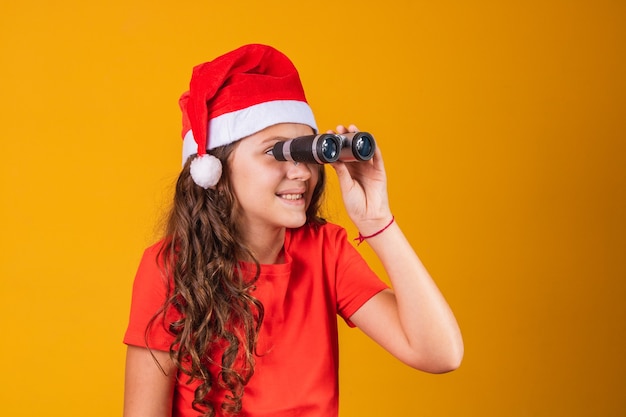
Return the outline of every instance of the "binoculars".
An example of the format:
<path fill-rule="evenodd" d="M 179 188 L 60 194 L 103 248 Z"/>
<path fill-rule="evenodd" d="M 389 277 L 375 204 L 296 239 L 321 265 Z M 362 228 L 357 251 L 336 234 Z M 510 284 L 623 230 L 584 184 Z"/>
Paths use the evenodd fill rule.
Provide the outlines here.
<path fill-rule="evenodd" d="M 273 148 L 273 155 L 276 160 L 281 161 L 287 161 L 322 164 L 334 162 L 338 160 L 345 162 L 364 161 L 370 160 L 374 154 L 376 145 L 373 136 L 367 132 L 352 132 L 343 134 L 323 134 L 302 136 L 285 141 L 277 142 Z"/>

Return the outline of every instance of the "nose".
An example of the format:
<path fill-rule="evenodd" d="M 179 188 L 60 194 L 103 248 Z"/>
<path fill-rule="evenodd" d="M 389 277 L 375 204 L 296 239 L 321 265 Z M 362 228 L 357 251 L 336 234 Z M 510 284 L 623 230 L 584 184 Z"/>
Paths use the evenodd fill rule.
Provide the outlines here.
<path fill-rule="evenodd" d="M 308 163 L 294 162 L 288 162 L 287 175 L 288 178 L 291 179 L 305 181 L 311 178 L 311 168 Z"/>

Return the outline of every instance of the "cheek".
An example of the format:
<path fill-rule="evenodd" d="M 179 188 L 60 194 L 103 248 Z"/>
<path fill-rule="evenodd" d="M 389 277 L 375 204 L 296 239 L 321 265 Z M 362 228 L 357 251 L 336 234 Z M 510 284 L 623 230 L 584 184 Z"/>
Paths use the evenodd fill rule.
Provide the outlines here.
<path fill-rule="evenodd" d="M 254 177 L 250 175 L 250 172 L 246 170 L 239 170 L 236 175 L 231 175 L 231 179 L 230 183 L 234 198 L 237 206 L 239 206 L 243 198 L 245 202 L 245 198 L 250 194 L 251 187 L 254 188 L 254 182 L 253 184 Z"/>
<path fill-rule="evenodd" d="M 308 182 L 309 184 L 309 188 L 311 192 L 311 194 L 320 180 L 320 169 L 324 169 L 323 167 L 319 168 L 317 167 L 319 166 L 315 166 L 315 168 L 311 170 L 311 176 Z"/>
<path fill-rule="evenodd" d="M 257 194 L 257 192 L 263 191 L 274 190 L 283 177 L 284 173 L 279 169 L 274 166 L 269 166 L 261 165 L 255 166 L 251 164 L 242 169 L 241 168 L 233 178 L 232 184 L 236 194 L 241 195 L 248 193 Z"/>

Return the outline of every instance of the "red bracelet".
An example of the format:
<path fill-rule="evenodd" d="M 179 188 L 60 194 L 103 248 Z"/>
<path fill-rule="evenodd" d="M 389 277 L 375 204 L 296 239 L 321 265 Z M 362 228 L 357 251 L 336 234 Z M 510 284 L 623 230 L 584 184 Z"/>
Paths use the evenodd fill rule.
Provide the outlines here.
<path fill-rule="evenodd" d="M 368 236 L 363 236 L 359 231 L 359 236 L 353 240 L 358 241 L 357 246 L 361 244 L 364 240 L 374 237 L 382 233 L 383 232 L 394 223 L 395 218 L 396 217 L 392 215 L 392 219 L 391 220 L 388 224 L 378 231 Z"/>

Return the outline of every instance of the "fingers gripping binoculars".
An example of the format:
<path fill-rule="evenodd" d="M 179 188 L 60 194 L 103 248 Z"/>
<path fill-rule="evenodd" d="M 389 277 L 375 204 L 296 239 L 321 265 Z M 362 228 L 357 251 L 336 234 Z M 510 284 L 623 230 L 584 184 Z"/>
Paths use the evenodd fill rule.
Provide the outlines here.
<path fill-rule="evenodd" d="M 373 136 L 367 132 L 352 132 L 343 134 L 323 134 L 302 136 L 285 141 L 277 142 L 273 148 L 273 155 L 276 160 L 281 161 L 286 161 L 321 164 L 334 162 L 338 160 L 345 162 L 364 161 L 370 160 L 374 154 L 376 145 Z"/>

